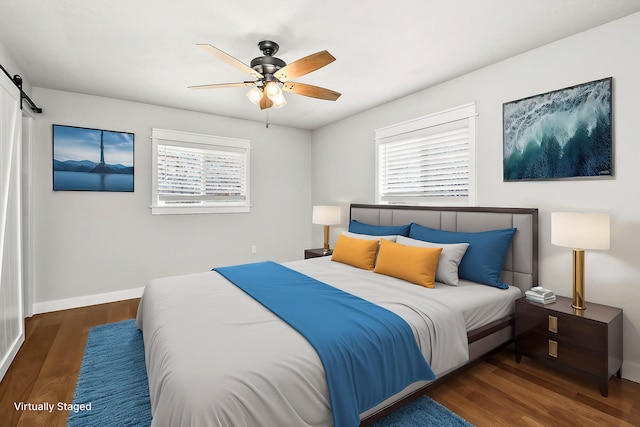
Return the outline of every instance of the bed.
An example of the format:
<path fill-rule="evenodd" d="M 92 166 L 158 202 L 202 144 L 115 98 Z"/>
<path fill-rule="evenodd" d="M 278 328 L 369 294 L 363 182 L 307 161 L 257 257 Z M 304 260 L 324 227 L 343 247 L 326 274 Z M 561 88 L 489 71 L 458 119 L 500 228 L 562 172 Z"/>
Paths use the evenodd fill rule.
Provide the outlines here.
<path fill-rule="evenodd" d="M 334 424 L 328 382 L 323 363 L 309 341 L 279 317 L 226 278 L 223 269 L 153 280 L 145 289 L 137 316 L 137 323 L 143 334 L 154 426 L 290 426 L 329 426 Z M 420 351 L 438 380 L 513 339 L 513 302 L 537 282 L 537 210 L 520 208 L 438 208 L 353 204 L 350 208 L 350 221 L 372 227 L 395 227 L 414 223 L 431 230 L 440 230 L 461 235 L 507 229 L 515 229 L 506 252 L 499 279 L 510 286 L 501 289 L 467 280 L 461 276 L 457 286 L 435 282 L 434 288 L 426 288 L 386 274 L 381 274 L 324 257 L 284 263 L 284 267 L 383 308 L 403 319 L 410 327 Z M 349 425 L 368 424 L 422 393 L 435 380 L 429 379 L 412 382 L 358 414 L 358 421 Z"/>

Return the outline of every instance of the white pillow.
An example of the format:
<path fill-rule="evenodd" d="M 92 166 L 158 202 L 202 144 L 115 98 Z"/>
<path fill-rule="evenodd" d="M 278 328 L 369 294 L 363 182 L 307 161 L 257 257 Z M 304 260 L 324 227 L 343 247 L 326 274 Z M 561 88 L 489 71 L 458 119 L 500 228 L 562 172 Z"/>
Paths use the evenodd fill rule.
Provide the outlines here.
<path fill-rule="evenodd" d="M 448 285 L 457 286 L 459 282 L 458 271 L 459 264 L 469 245 L 468 243 L 445 244 L 428 242 L 409 238 L 402 236 L 398 236 L 396 242 L 402 245 L 434 248 L 441 247 L 442 249 L 438 264 L 435 278 L 437 282 L 444 283 Z"/>
<path fill-rule="evenodd" d="M 384 238 L 385 239 L 396 243 L 397 235 L 382 236 L 363 234 L 355 233 L 347 231 L 342 231 L 341 235 L 342 234 L 348 237 L 356 238 L 366 240 L 379 240 Z"/>

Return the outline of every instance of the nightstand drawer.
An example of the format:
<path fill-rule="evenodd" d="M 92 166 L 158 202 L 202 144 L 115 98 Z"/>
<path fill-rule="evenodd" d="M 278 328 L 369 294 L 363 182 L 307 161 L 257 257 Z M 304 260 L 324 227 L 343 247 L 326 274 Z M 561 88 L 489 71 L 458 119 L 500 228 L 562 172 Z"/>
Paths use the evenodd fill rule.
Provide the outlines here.
<path fill-rule="evenodd" d="M 519 329 L 523 331 L 530 330 L 546 334 L 552 339 L 567 341 L 575 341 L 581 346 L 595 350 L 600 350 L 607 344 L 607 332 L 606 325 L 596 322 L 587 320 L 577 317 L 549 311 L 548 310 L 532 309 L 528 306 L 520 307 L 518 330 Z"/>
<path fill-rule="evenodd" d="M 570 368 L 585 372 L 589 372 L 594 375 L 599 376 L 607 376 L 607 370 L 606 360 L 603 356 L 603 349 L 597 350 L 575 345 L 560 339 L 555 339 L 549 335 L 532 331 L 521 336 L 517 341 L 518 350 L 525 354 L 550 361 L 556 362 Z"/>

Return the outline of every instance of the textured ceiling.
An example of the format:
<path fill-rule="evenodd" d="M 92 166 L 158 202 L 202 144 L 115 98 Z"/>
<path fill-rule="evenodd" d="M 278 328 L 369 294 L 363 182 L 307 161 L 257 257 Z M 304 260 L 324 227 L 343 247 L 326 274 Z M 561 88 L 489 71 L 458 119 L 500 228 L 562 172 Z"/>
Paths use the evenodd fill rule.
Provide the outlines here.
<path fill-rule="evenodd" d="M 537 47 L 639 11 L 640 0 L 399 0 L 394 1 L 290 0 L 268 3 L 251 0 L 27 0 L 0 0 L 0 41 L 32 86 L 110 97 L 258 121 L 269 119 L 271 123 L 307 129 L 313 129 Z M 325 48 L 336 57 L 336 61 L 321 69 L 295 80 L 341 92 L 342 96 L 335 102 L 312 99 L 284 92 L 289 103 L 282 109 L 261 111 L 245 98 L 248 87 L 193 91 L 186 88 L 190 85 L 250 81 L 247 75 L 197 48 L 196 43 L 209 43 L 247 64 L 261 53 L 256 44 L 264 38 L 281 44 L 277 56 L 288 63 Z"/>

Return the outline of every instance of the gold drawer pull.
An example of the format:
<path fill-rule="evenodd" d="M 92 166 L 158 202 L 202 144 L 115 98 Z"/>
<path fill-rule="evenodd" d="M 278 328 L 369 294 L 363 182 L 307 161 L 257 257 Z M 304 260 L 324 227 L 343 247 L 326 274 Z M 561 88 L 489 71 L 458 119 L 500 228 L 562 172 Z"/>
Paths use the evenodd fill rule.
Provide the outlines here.
<path fill-rule="evenodd" d="M 549 340 L 549 356 L 556 358 L 558 357 L 558 345 L 557 341 Z"/>
<path fill-rule="evenodd" d="M 549 315 L 548 318 L 548 329 L 550 332 L 557 333 L 558 331 L 558 321 L 557 317 Z"/>

